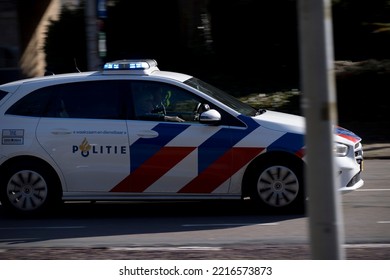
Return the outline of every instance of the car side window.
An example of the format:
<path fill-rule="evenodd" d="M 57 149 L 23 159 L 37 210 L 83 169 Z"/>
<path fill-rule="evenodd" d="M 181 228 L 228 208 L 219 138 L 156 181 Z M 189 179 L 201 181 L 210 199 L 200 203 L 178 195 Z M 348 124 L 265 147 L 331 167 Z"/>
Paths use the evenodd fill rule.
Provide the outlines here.
<path fill-rule="evenodd" d="M 122 98 L 121 81 L 93 81 L 91 82 L 83 82 L 55 85 L 41 88 L 30 93 L 17 102 L 7 110 L 6 114 L 40 117 L 63 118 L 76 118 L 99 119 L 124 119 L 125 112 Z"/>
<path fill-rule="evenodd" d="M 13 115 L 25 116 L 34 117 L 41 117 L 44 113 L 48 105 L 50 97 L 51 92 L 50 88 L 46 87 L 30 93 L 22 98 L 10 107 L 6 112 L 6 114 Z"/>
<path fill-rule="evenodd" d="M 168 84 L 157 82 L 133 81 L 131 86 L 133 110 L 134 114 L 134 119 L 143 120 L 165 121 L 184 122 L 191 122 L 196 121 L 196 109 L 198 104 L 202 102 L 200 98 L 185 90 L 175 86 Z"/>
<path fill-rule="evenodd" d="M 124 119 L 124 108 L 122 100 L 122 93 L 116 81 L 93 81 L 91 82 L 82 82 L 57 85 L 52 87 L 52 97 L 46 113 L 44 117 L 67 118 L 107 119 Z"/>

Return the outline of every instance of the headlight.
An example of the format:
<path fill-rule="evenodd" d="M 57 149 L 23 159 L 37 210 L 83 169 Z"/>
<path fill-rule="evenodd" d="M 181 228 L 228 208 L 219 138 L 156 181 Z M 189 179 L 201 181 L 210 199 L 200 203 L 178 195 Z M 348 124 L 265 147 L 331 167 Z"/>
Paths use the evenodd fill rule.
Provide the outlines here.
<path fill-rule="evenodd" d="M 339 157 L 343 157 L 347 155 L 348 153 L 349 147 L 347 145 L 340 143 L 336 142 L 334 145 L 334 149 L 335 155 Z"/>

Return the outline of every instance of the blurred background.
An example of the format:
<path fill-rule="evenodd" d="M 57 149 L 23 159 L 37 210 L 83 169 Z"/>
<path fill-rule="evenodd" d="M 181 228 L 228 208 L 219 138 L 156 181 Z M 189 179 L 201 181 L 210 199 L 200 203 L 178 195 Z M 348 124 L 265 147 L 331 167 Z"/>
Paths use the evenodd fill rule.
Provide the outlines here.
<path fill-rule="evenodd" d="M 0 0 L 0 84 L 23 78 L 80 71 L 99 70 L 106 61 L 129 58 L 152 58 L 157 60 L 160 69 L 181 72 L 196 76 L 255 106 L 300 114 L 299 47 L 296 0 L 141 0 Z M 390 121 L 390 0 L 332 0 L 334 39 L 335 69 L 337 86 L 339 123 L 359 134 L 367 141 L 384 142 L 390 139 L 389 125 Z"/>

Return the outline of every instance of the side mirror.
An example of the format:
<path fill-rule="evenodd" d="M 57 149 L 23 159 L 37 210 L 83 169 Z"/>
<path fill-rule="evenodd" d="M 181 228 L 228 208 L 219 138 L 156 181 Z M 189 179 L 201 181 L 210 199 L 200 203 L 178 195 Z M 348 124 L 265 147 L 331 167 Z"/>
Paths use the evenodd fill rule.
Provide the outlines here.
<path fill-rule="evenodd" d="M 221 115 L 218 111 L 214 109 L 210 109 L 210 110 L 204 112 L 200 114 L 199 122 L 205 124 L 214 124 L 220 121 L 221 119 Z"/>

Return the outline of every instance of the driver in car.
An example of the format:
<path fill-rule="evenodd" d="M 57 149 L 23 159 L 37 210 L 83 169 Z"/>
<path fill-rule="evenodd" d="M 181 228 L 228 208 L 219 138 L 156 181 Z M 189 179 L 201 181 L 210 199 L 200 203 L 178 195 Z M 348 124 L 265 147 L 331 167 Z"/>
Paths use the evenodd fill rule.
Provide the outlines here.
<path fill-rule="evenodd" d="M 171 116 L 167 115 L 166 110 L 166 97 L 164 97 L 159 88 L 147 93 L 140 92 L 136 94 L 135 103 L 135 111 L 137 119 L 146 120 L 162 121 L 179 122 L 184 122 L 184 120 L 177 116 Z"/>

